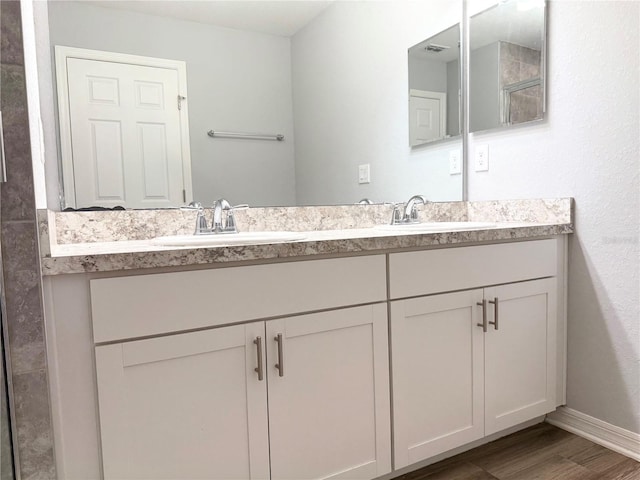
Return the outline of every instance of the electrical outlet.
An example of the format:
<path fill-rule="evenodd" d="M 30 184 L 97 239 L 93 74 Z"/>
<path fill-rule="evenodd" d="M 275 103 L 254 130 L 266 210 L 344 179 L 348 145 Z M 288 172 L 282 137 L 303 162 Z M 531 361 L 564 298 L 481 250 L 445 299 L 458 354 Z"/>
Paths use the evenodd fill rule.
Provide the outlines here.
<path fill-rule="evenodd" d="M 475 147 L 475 171 L 489 171 L 489 144 L 482 144 Z"/>
<path fill-rule="evenodd" d="M 370 164 L 363 164 L 358 166 L 358 183 L 361 184 L 366 184 L 370 183 Z"/>
<path fill-rule="evenodd" d="M 452 175 L 461 174 L 461 153 L 459 149 L 449 151 L 449 163 L 450 169 L 449 173 Z"/>

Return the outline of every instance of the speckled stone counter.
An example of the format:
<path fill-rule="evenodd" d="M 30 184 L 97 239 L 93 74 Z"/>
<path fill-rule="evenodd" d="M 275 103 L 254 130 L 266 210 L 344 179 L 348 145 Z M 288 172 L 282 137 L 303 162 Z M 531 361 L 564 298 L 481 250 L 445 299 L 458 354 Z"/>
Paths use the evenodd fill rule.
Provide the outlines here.
<path fill-rule="evenodd" d="M 283 207 L 245 210 L 237 212 L 238 228 L 243 231 L 284 230 L 305 232 L 305 239 L 291 242 L 251 245 L 221 245 L 213 247 L 171 247 L 155 245 L 152 239 L 158 236 L 191 234 L 195 221 L 195 212 L 176 210 L 104 212 L 44 212 L 41 216 L 42 270 L 44 275 L 110 271 L 266 260 L 327 255 L 374 253 L 448 245 L 530 239 L 572 233 L 572 199 L 429 203 L 420 209 L 420 221 L 472 221 L 495 222 L 494 226 L 477 229 L 425 233 L 382 230 L 372 227 L 388 223 L 392 207 L 384 205 L 326 207 Z"/>

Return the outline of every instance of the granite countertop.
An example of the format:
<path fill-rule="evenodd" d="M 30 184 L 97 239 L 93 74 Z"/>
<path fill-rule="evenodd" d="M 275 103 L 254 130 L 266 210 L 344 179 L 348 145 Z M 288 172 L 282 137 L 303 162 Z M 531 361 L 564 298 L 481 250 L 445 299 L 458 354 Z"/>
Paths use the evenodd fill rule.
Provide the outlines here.
<path fill-rule="evenodd" d="M 376 253 L 392 250 L 427 248 L 435 246 L 528 239 L 573 233 L 573 224 L 565 218 L 558 221 L 536 222 L 509 221 L 496 223 L 490 227 L 456 231 L 423 233 L 417 232 L 397 232 L 372 228 L 353 228 L 307 231 L 303 240 L 269 244 L 184 247 L 160 246 L 147 239 L 52 244 L 42 257 L 42 271 L 44 275 L 113 271 L 149 268 L 172 267 L 218 263 L 264 260 L 321 255 L 358 254 L 363 252 Z"/>

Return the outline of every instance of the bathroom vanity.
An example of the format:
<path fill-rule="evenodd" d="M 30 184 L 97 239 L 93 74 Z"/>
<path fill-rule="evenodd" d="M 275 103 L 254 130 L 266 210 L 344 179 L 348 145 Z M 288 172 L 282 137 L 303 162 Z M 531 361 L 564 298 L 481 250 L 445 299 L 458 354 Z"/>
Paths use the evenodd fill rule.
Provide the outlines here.
<path fill-rule="evenodd" d="M 369 479 L 407 471 L 441 456 L 541 417 L 564 403 L 566 235 L 572 232 L 570 199 L 564 199 L 565 216 L 523 221 L 523 217 L 497 218 L 495 227 L 439 233 L 401 233 L 370 228 L 308 231 L 305 240 L 278 244 L 188 248 L 152 247 L 142 239 L 91 245 L 56 245 L 43 257 L 49 362 L 58 471 L 61 478 L 230 478 L 291 479 L 330 478 Z M 488 220 L 477 212 L 478 205 L 467 205 L 467 220 Z M 51 237 L 64 237 L 64 228 L 50 223 Z M 499 216 L 516 207 L 501 206 Z"/>

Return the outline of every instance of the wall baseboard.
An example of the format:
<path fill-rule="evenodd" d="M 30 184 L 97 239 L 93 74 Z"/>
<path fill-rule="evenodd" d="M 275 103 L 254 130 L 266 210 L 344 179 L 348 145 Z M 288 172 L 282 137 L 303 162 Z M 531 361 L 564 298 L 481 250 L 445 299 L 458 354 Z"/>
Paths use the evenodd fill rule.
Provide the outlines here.
<path fill-rule="evenodd" d="M 546 416 L 546 422 L 565 430 L 592 441 L 609 449 L 631 458 L 640 462 L 640 434 L 635 433 L 613 425 L 580 412 L 567 407 L 559 407 L 556 411 Z"/>

